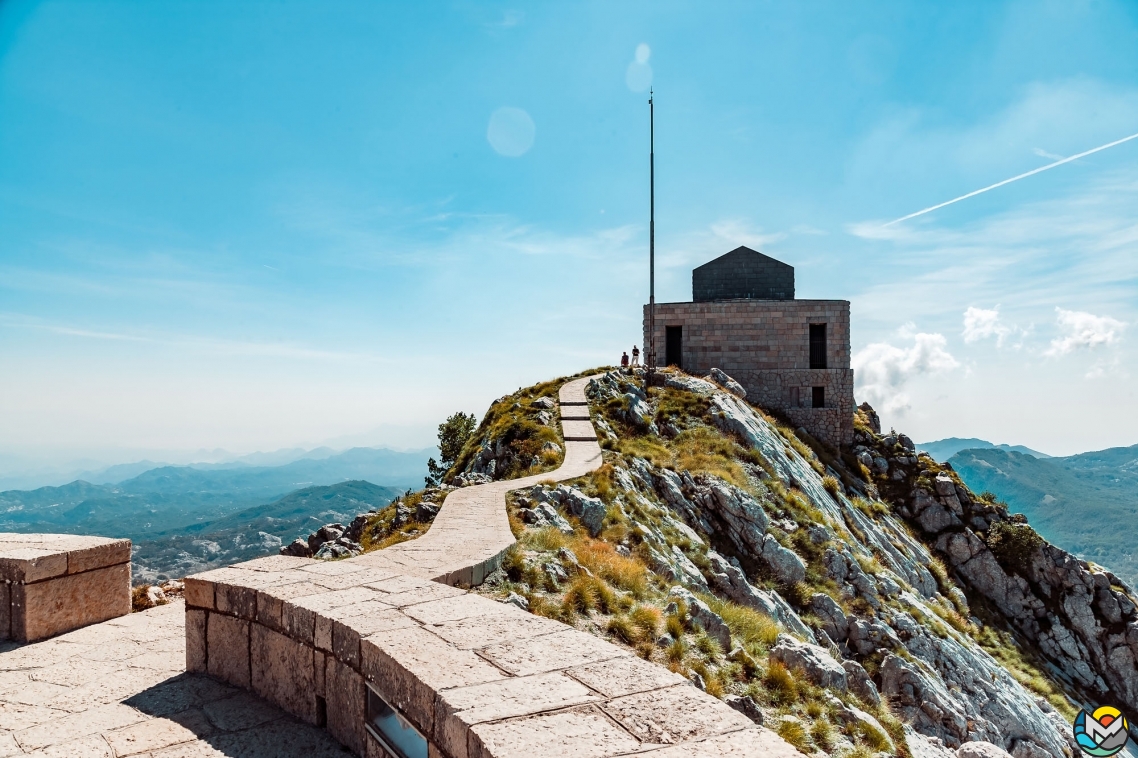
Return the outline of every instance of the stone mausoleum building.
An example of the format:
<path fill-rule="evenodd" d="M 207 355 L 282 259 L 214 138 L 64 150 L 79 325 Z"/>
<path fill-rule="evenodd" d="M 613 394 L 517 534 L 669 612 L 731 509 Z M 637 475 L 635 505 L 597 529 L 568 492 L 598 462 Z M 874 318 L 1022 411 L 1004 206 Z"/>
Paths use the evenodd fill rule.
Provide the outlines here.
<path fill-rule="evenodd" d="M 842 300 L 795 300 L 794 267 L 742 246 L 693 270 L 693 302 L 657 303 L 655 340 L 658 365 L 676 366 L 691 374 L 704 376 L 714 367 L 726 372 L 746 389 L 748 401 L 785 415 L 796 427 L 801 426 L 817 438 L 834 445 L 852 444 L 854 405 L 850 342 L 850 302 Z M 649 343 L 648 305 L 644 309 L 644 345 Z"/>

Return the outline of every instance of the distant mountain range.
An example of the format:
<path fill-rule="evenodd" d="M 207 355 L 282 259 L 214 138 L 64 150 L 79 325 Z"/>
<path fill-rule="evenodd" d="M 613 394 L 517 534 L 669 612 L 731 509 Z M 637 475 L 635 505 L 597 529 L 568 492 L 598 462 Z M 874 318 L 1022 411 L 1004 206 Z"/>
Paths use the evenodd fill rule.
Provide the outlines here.
<path fill-rule="evenodd" d="M 915 444 L 918 451 L 926 452 L 935 460 L 943 463 L 962 450 L 975 449 L 993 449 L 1016 452 L 1032 456 L 1038 459 L 1044 459 L 1052 457 L 1021 445 L 996 444 L 977 438 L 957 438 L 953 437 L 935 441 Z"/>
<path fill-rule="evenodd" d="M 281 545 L 308 534 L 324 524 L 334 522 L 347 523 L 359 513 L 385 506 L 402 492 L 401 488 L 375 485 L 365 481 L 349 481 L 327 486 L 317 486 L 301 489 L 269 503 L 256 506 L 209 521 L 150 535 L 137 543 L 132 560 L 136 580 L 152 581 L 162 577 L 180 577 L 210 568 L 227 565 L 278 552 Z"/>
<path fill-rule="evenodd" d="M 0 531 L 78 533 L 131 538 L 135 546 L 135 572 L 138 577 L 179 576 L 214 565 L 219 565 L 274 551 L 283 542 L 309 532 L 325 514 L 336 514 L 332 520 L 368 509 L 357 504 L 384 505 L 405 488 L 421 485 L 431 450 L 406 453 L 374 448 L 356 448 L 320 458 L 307 457 L 277 466 L 228 465 L 155 467 L 110 485 L 78 480 L 62 486 L 0 492 Z"/>
<path fill-rule="evenodd" d="M 347 448 L 318 447 L 313 449 L 291 448 L 237 455 L 219 449 L 175 453 L 172 461 L 157 457 L 107 465 L 90 460 L 72 461 L 68 463 L 48 462 L 11 453 L 0 452 L 0 491 L 13 489 L 30 490 L 45 486 L 59 486 L 77 480 L 98 484 L 117 484 L 152 469 L 170 466 L 189 467 L 202 470 L 260 467 L 280 467 L 303 459 L 324 460 L 344 452 Z M 420 453 L 431 455 L 435 449 L 407 450 L 412 455 Z M 362 446 L 352 446 L 359 449 L 387 449 Z"/>
<path fill-rule="evenodd" d="M 1042 458 L 1006 449 L 967 449 L 956 452 L 947 460 L 974 492 L 991 491 L 1010 506 L 1011 510 L 1025 514 L 1031 524 L 1043 537 L 1083 558 L 1107 567 L 1133 586 L 1138 586 L 1138 557 L 1134 537 L 1138 511 L 1138 445 L 1064 457 Z"/>

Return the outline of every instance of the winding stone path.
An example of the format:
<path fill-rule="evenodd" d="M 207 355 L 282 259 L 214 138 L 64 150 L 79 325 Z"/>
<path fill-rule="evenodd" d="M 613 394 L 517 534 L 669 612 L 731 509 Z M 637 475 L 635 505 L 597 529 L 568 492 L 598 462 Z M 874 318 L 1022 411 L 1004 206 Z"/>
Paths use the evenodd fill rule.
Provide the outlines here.
<path fill-rule="evenodd" d="M 505 506 L 506 493 L 548 480 L 561 481 L 580 477 L 598 468 L 603 462 L 596 436 L 588 417 L 588 411 L 584 388 L 588 381 L 587 377 L 568 382 L 561 387 L 559 394 L 566 443 L 563 464 L 555 471 L 522 478 L 466 487 L 449 493 L 439 514 L 426 534 L 414 540 L 349 560 L 353 563 L 383 568 L 448 584 L 477 585 L 500 564 L 502 555 L 515 541 L 509 523 Z M 572 407 L 578 419 L 571 435 L 569 422 L 564 420 L 565 407 Z"/>
<path fill-rule="evenodd" d="M 658 758 L 764 757 L 789 758 L 798 754 L 787 743 L 666 669 L 633 656 L 629 650 L 567 626 L 452 586 L 477 584 L 500 564 L 503 552 L 514 543 L 505 508 L 505 493 L 544 481 L 578 478 L 600 466 L 603 458 L 588 416 L 584 377 L 567 383 L 560 390 L 566 451 L 563 464 L 554 472 L 451 491 L 430 530 L 417 540 L 358 557 L 330 562 L 276 555 L 186 578 L 186 668 L 253 691 L 306 723 L 326 727 L 337 740 L 359 756 L 386 758 L 388 754 L 367 730 L 369 691 L 385 701 L 421 735 L 428 758 L 524 758 L 568 756 L 598 758 L 636 753 Z"/>

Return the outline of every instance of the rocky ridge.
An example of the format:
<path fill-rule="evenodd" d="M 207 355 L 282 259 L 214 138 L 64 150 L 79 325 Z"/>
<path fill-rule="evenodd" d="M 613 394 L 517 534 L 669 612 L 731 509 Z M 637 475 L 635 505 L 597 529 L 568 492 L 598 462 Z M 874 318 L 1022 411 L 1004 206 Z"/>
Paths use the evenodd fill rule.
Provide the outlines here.
<path fill-rule="evenodd" d="M 881 432 L 869 406 L 859 409 L 855 447 L 844 452 L 825 447 L 746 403 L 743 391 L 721 371 L 703 379 L 668 370 L 649 388 L 643 375 L 613 372 L 595 377 L 586 389 L 607 464 L 593 474 L 562 485 L 539 484 L 510 496 L 510 517 L 519 544 L 479 591 L 632 647 L 642 656 L 666 665 L 760 723 L 764 722 L 805 753 L 865 755 L 876 753 L 942 758 L 1073 756 L 1069 722 L 1081 701 L 1111 699 L 1133 708 L 1135 611 L 1132 591 L 1110 574 L 1043 542 L 1002 505 L 973 495 L 948 468 L 915 451 L 907 436 Z M 351 538 L 362 549 L 416 536 L 403 531 L 419 503 L 442 502 L 447 486 L 356 518 L 354 531 L 332 524 L 320 546 Z M 482 463 L 482 451 L 517 450 L 492 437 L 495 424 L 484 421 L 449 483 L 514 478 Z M 533 394 L 522 392 L 495 405 L 536 413 Z M 543 462 L 534 455 L 528 473 Z"/>

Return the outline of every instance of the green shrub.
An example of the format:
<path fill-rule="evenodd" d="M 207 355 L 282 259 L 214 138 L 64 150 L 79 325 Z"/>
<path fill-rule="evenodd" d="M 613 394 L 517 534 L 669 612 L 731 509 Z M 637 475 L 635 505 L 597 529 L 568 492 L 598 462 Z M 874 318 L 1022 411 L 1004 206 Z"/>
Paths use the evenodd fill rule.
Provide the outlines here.
<path fill-rule="evenodd" d="M 428 474 L 425 478 L 425 482 L 428 487 L 437 486 L 454 463 L 473 434 L 478 421 L 474 415 L 457 412 L 449 417 L 438 428 L 438 439 L 441 463 L 436 463 L 433 457 L 428 460 Z"/>
<path fill-rule="evenodd" d="M 628 618 L 620 615 L 616 615 L 611 618 L 606 626 L 606 630 L 622 641 L 630 645 L 636 644 L 640 639 L 637 631 Z"/>
<path fill-rule="evenodd" d="M 1043 538 L 1029 525 L 1025 523 L 996 522 L 990 526 L 987 537 L 987 544 L 999 562 L 1007 568 L 1022 573 L 1027 569 L 1034 554 L 1044 543 Z"/>

